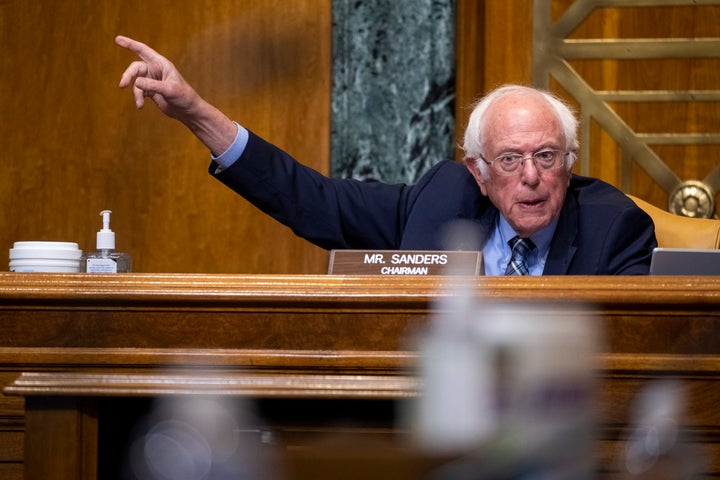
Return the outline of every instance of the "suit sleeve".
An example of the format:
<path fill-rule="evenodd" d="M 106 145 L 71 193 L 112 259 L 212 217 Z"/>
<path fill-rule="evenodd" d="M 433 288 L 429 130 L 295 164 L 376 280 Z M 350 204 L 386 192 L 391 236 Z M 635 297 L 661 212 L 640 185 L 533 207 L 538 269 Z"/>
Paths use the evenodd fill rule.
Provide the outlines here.
<path fill-rule="evenodd" d="M 214 163 L 210 167 L 210 173 L 261 210 L 287 226 L 297 235 L 327 249 L 393 249 L 398 248 L 406 215 L 410 187 L 400 184 L 367 183 L 354 180 L 328 178 L 316 171 L 299 163 L 286 153 L 251 133 L 246 147 L 241 157 L 225 170 L 217 172 Z"/>
<path fill-rule="evenodd" d="M 652 251 L 657 245 L 652 219 L 642 210 L 634 205 L 630 205 L 619 212 L 609 226 L 602 250 L 602 257 L 599 265 L 606 265 L 606 271 L 600 273 L 607 275 L 647 275 L 649 271 Z"/>

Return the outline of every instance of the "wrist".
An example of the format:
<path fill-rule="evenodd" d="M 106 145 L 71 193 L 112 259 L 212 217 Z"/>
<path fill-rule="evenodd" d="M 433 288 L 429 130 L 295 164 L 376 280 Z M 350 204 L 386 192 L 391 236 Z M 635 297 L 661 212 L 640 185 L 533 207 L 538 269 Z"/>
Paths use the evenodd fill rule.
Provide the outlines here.
<path fill-rule="evenodd" d="M 182 121 L 198 139 L 210 150 L 213 155 L 219 155 L 228 149 L 234 140 L 237 134 L 237 125 L 218 109 L 201 99 L 200 102 L 194 112 L 188 114 L 187 121 Z"/>

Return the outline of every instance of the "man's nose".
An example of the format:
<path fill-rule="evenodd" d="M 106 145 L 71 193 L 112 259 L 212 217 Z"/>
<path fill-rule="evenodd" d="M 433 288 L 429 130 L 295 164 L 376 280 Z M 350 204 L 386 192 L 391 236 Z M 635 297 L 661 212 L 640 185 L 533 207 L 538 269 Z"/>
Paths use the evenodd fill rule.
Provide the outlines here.
<path fill-rule="evenodd" d="M 524 182 L 530 184 L 534 184 L 538 182 L 540 178 L 540 173 L 532 157 L 526 157 L 523 162 L 521 172 L 521 176 Z"/>

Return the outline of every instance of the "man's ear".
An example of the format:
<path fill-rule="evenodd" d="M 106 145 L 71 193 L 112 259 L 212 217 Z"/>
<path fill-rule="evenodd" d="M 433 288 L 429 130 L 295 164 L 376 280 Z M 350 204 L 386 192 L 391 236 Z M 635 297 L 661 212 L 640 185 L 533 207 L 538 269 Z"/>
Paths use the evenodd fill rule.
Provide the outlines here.
<path fill-rule="evenodd" d="M 470 157 L 465 157 L 464 160 L 466 167 L 475 179 L 483 195 L 487 196 L 485 185 L 485 180 L 481 171 L 478 166 L 478 159 Z"/>

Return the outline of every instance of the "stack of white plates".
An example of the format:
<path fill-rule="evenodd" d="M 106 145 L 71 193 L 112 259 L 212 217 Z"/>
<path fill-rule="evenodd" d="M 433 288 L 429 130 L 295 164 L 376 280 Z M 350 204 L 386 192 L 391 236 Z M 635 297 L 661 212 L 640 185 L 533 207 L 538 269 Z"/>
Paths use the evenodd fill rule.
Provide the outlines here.
<path fill-rule="evenodd" d="M 82 253 L 77 243 L 67 242 L 24 241 L 15 243 L 9 252 L 9 271 L 14 272 L 55 272 L 72 273 L 80 271 L 80 260 Z"/>

